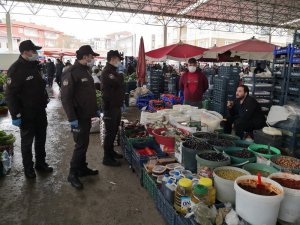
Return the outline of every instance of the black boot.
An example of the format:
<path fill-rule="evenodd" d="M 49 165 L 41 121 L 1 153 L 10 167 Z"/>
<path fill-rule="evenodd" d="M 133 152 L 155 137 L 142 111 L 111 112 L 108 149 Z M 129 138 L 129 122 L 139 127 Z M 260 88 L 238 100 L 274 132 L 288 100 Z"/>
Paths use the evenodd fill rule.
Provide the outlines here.
<path fill-rule="evenodd" d="M 99 171 L 97 170 L 93 170 L 87 167 L 85 167 L 78 172 L 78 177 L 91 176 L 100 174 L 99 173 Z"/>
<path fill-rule="evenodd" d="M 103 165 L 107 166 L 116 167 L 120 167 L 121 166 L 121 162 L 118 161 L 114 159 L 103 159 Z"/>
<path fill-rule="evenodd" d="M 53 168 L 46 163 L 37 163 L 35 167 L 35 169 L 39 172 L 49 173 L 53 172 Z"/>
<path fill-rule="evenodd" d="M 79 190 L 83 189 L 83 185 L 76 174 L 74 173 L 70 173 L 68 177 L 68 182 L 70 182 L 73 187 Z"/>
<path fill-rule="evenodd" d="M 122 159 L 123 157 L 124 156 L 114 151 L 113 152 L 112 154 L 115 159 Z"/>
<path fill-rule="evenodd" d="M 25 168 L 24 171 L 26 178 L 32 179 L 36 178 L 36 175 L 35 170 L 31 167 L 27 168 Z"/>

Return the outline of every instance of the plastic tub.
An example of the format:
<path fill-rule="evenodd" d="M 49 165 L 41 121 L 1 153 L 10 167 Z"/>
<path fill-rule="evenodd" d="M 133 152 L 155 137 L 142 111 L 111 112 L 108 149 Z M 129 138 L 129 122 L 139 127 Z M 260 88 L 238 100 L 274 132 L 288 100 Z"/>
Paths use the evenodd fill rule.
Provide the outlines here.
<path fill-rule="evenodd" d="M 297 174 L 299 174 L 300 172 L 300 167 L 296 168 L 288 167 L 281 165 L 277 164 L 276 160 L 278 160 L 278 158 L 289 160 L 293 161 L 299 164 L 300 164 L 300 159 L 299 159 L 292 157 L 288 156 L 276 155 L 277 156 L 272 156 L 270 160 L 271 161 L 271 165 L 279 170 L 283 172 L 291 172 Z"/>
<path fill-rule="evenodd" d="M 242 140 L 236 140 L 234 141 L 237 147 L 239 147 L 248 148 L 251 144 L 252 146 L 253 142 Z"/>
<path fill-rule="evenodd" d="M 230 156 L 231 160 L 231 163 L 234 164 L 238 164 L 243 163 L 248 161 L 250 163 L 255 163 L 256 161 L 256 157 L 253 153 L 253 157 L 249 158 L 242 158 L 234 156 L 231 155 L 231 154 L 239 151 L 243 151 L 244 148 L 240 147 L 228 147 L 223 150 L 226 154 Z"/>
<path fill-rule="evenodd" d="M 230 157 L 227 156 L 223 154 L 227 159 L 224 161 L 212 161 L 201 158 L 202 153 L 203 154 L 210 153 L 216 153 L 216 151 L 205 151 L 196 155 L 197 167 L 197 172 L 199 173 L 202 167 L 207 167 L 211 169 L 214 169 L 218 167 L 230 165 Z"/>
<path fill-rule="evenodd" d="M 194 138 L 206 141 L 207 140 L 216 139 L 217 137 L 218 136 L 214 133 L 204 132 L 197 132 L 192 135 Z"/>
<path fill-rule="evenodd" d="M 249 163 L 244 166 L 243 169 L 248 171 L 249 172 L 253 175 L 257 175 L 257 172 L 261 172 L 261 175 L 265 177 L 267 177 L 271 174 L 279 172 L 278 171 L 277 169 L 271 166 L 270 166 L 263 164 L 253 163 Z"/>
<path fill-rule="evenodd" d="M 279 213 L 279 219 L 283 221 L 291 223 L 295 223 L 298 218 L 299 218 L 300 212 L 300 190 L 293 189 L 289 188 L 283 186 L 284 192 L 285 193 L 283 201 L 282 201 Z M 285 173 L 275 173 L 269 176 L 270 179 L 275 178 L 284 178 L 296 180 L 300 180 L 300 175 Z"/>
<path fill-rule="evenodd" d="M 214 140 L 207 140 L 208 144 L 212 145 L 215 150 L 218 151 L 222 152 L 225 149 L 229 147 L 235 147 L 235 143 L 233 141 L 224 139 L 216 139 Z"/>
<path fill-rule="evenodd" d="M 225 139 L 233 141 L 237 141 L 242 139 L 241 138 L 235 135 L 227 134 L 219 134 L 218 137 L 220 139 Z"/>
<path fill-rule="evenodd" d="M 268 149 L 268 145 L 257 144 L 253 144 L 251 145 L 247 148 L 255 154 L 263 157 L 269 159 L 273 156 L 276 155 L 280 155 L 281 153 L 282 152 L 278 149 L 274 147 L 270 146 L 270 151 L 274 152 L 272 153 L 274 154 L 263 154 L 256 151 L 261 148 L 266 149 Z"/>
<path fill-rule="evenodd" d="M 215 169 L 213 173 L 214 181 L 214 187 L 216 188 L 217 192 L 217 200 L 219 200 L 221 202 L 225 203 L 229 202 L 234 205 L 235 204 L 235 200 L 234 181 L 232 180 L 228 180 L 221 177 L 215 173 L 221 170 L 233 170 L 238 171 L 244 173 L 244 175 L 249 175 L 251 174 L 247 171 L 239 168 L 227 166 L 223 166 L 225 167 L 219 167 Z"/>
<path fill-rule="evenodd" d="M 248 175 L 237 178 L 234 184 L 234 188 L 236 192 L 236 211 L 238 215 L 249 223 L 253 225 L 276 225 L 277 220 L 281 203 L 284 197 L 284 191 L 282 186 L 276 182 L 270 179 L 262 177 L 262 183 L 264 184 L 268 183 L 272 188 L 278 194 L 274 196 L 264 196 L 255 194 L 242 189 L 239 185 L 241 182 L 245 183 L 249 182 L 257 182 L 257 176 Z"/>

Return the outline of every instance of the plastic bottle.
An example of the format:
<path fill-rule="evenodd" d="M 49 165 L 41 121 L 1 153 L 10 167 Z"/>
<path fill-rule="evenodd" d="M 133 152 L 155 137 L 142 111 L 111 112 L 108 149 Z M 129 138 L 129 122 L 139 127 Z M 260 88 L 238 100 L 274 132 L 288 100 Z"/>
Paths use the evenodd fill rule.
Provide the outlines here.
<path fill-rule="evenodd" d="M 168 173 L 164 174 L 164 176 L 162 180 L 162 184 L 161 189 L 163 194 L 165 195 L 165 191 L 166 185 L 169 179 L 169 175 L 167 174 Z"/>
<path fill-rule="evenodd" d="M 180 178 L 180 172 L 179 171 L 175 171 L 174 176 L 176 179 L 176 181 L 177 183 Z"/>
<path fill-rule="evenodd" d="M 186 214 L 191 206 L 192 187 L 192 180 L 185 178 L 183 178 L 179 180 L 178 183 L 175 193 L 175 197 L 174 206 L 177 212 L 184 214 Z"/>
<path fill-rule="evenodd" d="M 174 180 L 169 179 L 165 186 L 165 191 L 164 195 L 166 199 L 170 204 L 174 204 L 174 200 L 175 192 L 177 185 L 172 181 Z"/>
<path fill-rule="evenodd" d="M 208 178 L 202 178 L 200 179 L 198 184 L 202 185 L 208 188 L 208 198 L 206 203 L 205 204 L 209 206 L 213 205 L 214 203 L 215 205 L 216 197 L 216 190 L 213 186 L 213 182 L 212 179 Z"/>
<path fill-rule="evenodd" d="M 193 187 L 192 197 L 191 199 L 192 203 L 191 201 L 192 206 L 196 204 L 201 203 L 205 204 L 208 200 L 209 196 L 208 195 L 208 188 L 202 185 L 198 184 L 197 185 Z"/>

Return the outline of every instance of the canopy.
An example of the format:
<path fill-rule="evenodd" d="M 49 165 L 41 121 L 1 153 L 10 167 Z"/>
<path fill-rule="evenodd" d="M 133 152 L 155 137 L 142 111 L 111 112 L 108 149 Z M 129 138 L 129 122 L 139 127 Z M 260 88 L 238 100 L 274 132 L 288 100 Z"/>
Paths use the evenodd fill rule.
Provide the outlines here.
<path fill-rule="evenodd" d="M 41 51 L 44 55 L 49 56 L 61 56 L 59 57 L 66 56 L 76 56 L 76 50 L 71 49 L 67 49 L 51 48 L 43 48 Z"/>
<path fill-rule="evenodd" d="M 179 42 L 179 43 L 164 47 L 154 50 L 145 53 L 146 57 L 147 60 L 156 61 L 163 61 L 169 59 L 179 61 L 186 61 L 190 58 L 194 58 L 198 59 L 202 57 L 203 54 L 207 49 Z"/>
<path fill-rule="evenodd" d="M 220 57 L 220 55 L 226 53 L 231 53 L 230 57 L 234 57 L 238 56 L 243 59 L 250 60 L 272 60 L 274 56 L 273 57 L 273 52 L 276 46 L 272 44 L 252 38 L 253 39 L 250 39 L 238 42 L 221 47 L 217 47 L 209 50 L 205 52 L 203 57 L 206 58 L 212 58 L 216 59 Z"/>
<path fill-rule="evenodd" d="M 141 86 L 145 83 L 146 69 L 146 63 L 145 56 L 144 43 L 143 38 L 142 36 L 140 40 L 139 51 L 138 57 L 137 72 L 138 82 Z"/>

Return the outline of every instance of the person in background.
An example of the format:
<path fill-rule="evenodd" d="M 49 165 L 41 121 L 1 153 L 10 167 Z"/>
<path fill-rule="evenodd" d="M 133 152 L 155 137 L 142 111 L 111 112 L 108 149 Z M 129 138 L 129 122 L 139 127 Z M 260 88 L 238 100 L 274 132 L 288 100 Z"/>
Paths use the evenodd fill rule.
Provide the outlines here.
<path fill-rule="evenodd" d="M 128 76 L 135 72 L 135 70 L 133 66 L 132 67 L 132 63 L 128 63 L 127 68 L 127 74 Z"/>
<path fill-rule="evenodd" d="M 202 107 L 202 105 L 203 95 L 208 88 L 208 82 L 207 78 L 201 71 L 197 71 L 197 62 L 195 58 L 192 58 L 188 60 L 188 72 L 186 72 L 181 76 L 180 83 L 180 90 L 183 91 L 184 95 L 184 104 L 187 104 L 192 106 L 196 106 L 200 108 Z"/>
<path fill-rule="evenodd" d="M 101 62 L 101 60 L 98 65 L 98 66 L 100 73 L 103 69 L 103 66 Z"/>
<path fill-rule="evenodd" d="M 117 73 L 117 69 L 123 58 L 117 50 L 112 50 L 107 53 L 107 63 L 102 72 L 101 77 L 101 88 L 102 94 L 103 104 L 102 108 L 104 112 L 105 135 L 104 142 L 104 153 L 103 164 L 106 166 L 110 166 L 117 167 L 122 165 L 117 159 L 123 158 L 123 156 L 115 151 L 114 150 L 114 144 L 115 138 L 117 134 L 121 119 L 121 108 L 126 109 L 124 102 L 125 97 L 124 84 L 124 78 L 122 74 Z"/>
<path fill-rule="evenodd" d="M 55 74 L 56 78 L 56 83 L 57 83 L 60 88 L 61 86 L 61 82 L 62 74 L 64 66 L 63 62 L 59 59 L 57 59 L 56 62 L 56 70 Z"/>
<path fill-rule="evenodd" d="M 77 189 L 82 189 L 83 185 L 79 179 L 79 177 L 94 175 L 98 175 L 98 170 L 93 170 L 88 168 L 88 164 L 86 161 L 86 155 L 89 144 L 89 138 L 91 126 L 91 118 L 96 117 L 100 117 L 100 112 L 97 106 L 95 86 L 90 71 L 94 63 L 94 56 L 99 56 L 99 54 L 95 53 L 89 45 L 83 45 L 76 52 L 76 56 L 77 60 L 74 65 L 65 71 L 61 88 L 61 94 L 62 104 L 68 118 L 73 134 L 75 146 L 72 158 L 70 164 L 70 170 L 68 178 L 68 182 Z"/>
<path fill-rule="evenodd" d="M 98 75 L 100 71 L 98 67 L 96 66 L 95 65 L 92 69 L 92 78 L 93 76 L 94 83 L 96 90 L 100 90 L 100 80 L 98 76 Z"/>
<path fill-rule="evenodd" d="M 261 63 L 257 63 L 257 65 L 254 71 L 254 74 L 258 74 L 261 73 L 266 72 L 265 69 L 262 68 L 262 64 Z"/>
<path fill-rule="evenodd" d="M 249 96 L 249 89 L 246 85 L 241 85 L 237 88 L 236 95 L 236 101 L 228 101 L 227 105 L 229 112 L 229 114 L 225 122 L 224 129 L 225 133 L 231 134 L 232 130 L 232 125 L 234 125 L 235 134 L 243 139 L 246 132 L 251 134 L 255 130 L 262 129 L 266 125 L 265 121 L 266 121 L 264 114 L 259 103 L 253 97 Z"/>
<path fill-rule="evenodd" d="M 8 106 L 12 119 L 12 124 L 20 128 L 21 142 L 21 150 L 25 175 L 28 178 L 34 179 L 36 175 L 34 168 L 33 169 L 34 164 L 32 160 L 32 145 L 34 141 L 35 153 L 35 170 L 41 172 L 50 173 L 54 170 L 45 162 L 46 154 L 45 147 L 47 131 L 47 116 L 45 108 L 46 108 L 49 101 L 48 95 L 45 89 L 46 88 L 46 84 L 42 77 L 38 67 L 39 63 L 37 50 L 41 50 L 41 47 L 37 46 L 30 40 L 27 40 L 20 43 L 19 50 L 21 54 L 18 60 L 12 64 L 8 71 L 6 97 Z"/>
<path fill-rule="evenodd" d="M 168 66 L 167 66 L 165 62 L 163 64 L 162 71 L 163 69 L 163 74 L 165 74 L 169 72 Z"/>
<path fill-rule="evenodd" d="M 55 66 L 53 62 L 52 63 L 51 59 L 48 59 L 47 64 L 47 72 L 48 86 L 51 87 L 52 87 L 53 83 L 53 81 L 55 73 Z"/>

